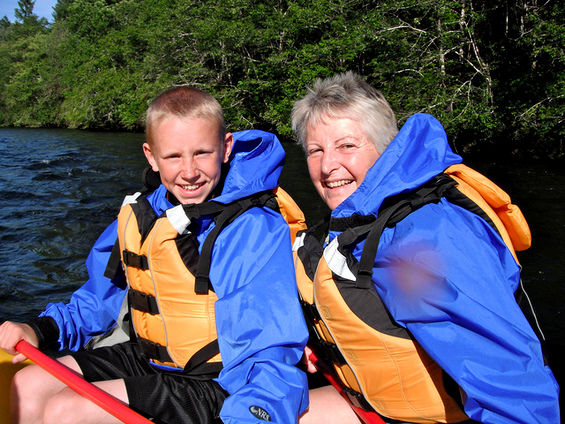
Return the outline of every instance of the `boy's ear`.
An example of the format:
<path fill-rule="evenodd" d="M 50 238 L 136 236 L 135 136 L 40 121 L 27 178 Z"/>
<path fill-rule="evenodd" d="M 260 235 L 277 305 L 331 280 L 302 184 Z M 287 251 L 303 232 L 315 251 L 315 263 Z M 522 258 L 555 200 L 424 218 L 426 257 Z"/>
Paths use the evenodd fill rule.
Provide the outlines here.
<path fill-rule="evenodd" d="M 227 163 L 233 147 L 234 138 L 232 133 L 226 133 L 224 143 L 224 148 L 223 163 Z"/>
<path fill-rule="evenodd" d="M 149 144 L 144 142 L 143 147 L 143 151 L 145 156 L 153 171 L 158 172 L 159 172 L 156 161 L 153 155 L 153 153 Z"/>

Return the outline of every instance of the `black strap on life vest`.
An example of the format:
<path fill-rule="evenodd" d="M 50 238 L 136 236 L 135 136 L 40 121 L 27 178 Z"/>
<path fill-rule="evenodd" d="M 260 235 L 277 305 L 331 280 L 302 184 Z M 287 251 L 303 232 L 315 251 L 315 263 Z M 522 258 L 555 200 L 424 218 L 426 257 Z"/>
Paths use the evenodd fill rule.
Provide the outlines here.
<path fill-rule="evenodd" d="M 128 300 L 128 304 L 131 308 L 147 313 L 151 315 L 155 315 L 159 314 L 159 310 L 157 302 L 155 297 L 151 295 L 135 290 L 130 287 L 127 292 Z"/>
<path fill-rule="evenodd" d="M 207 293 L 211 285 L 209 277 L 209 273 L 211 261 L 212 249 L 216 239 L 219 234 L 223 229 L 246 211 L 254 207 L 260 207 L 268 205 L 270 200 L 276 197 L 272 191 L 266 191 L 241 199 L 227 205 L 221 205 L 223 209 L 215 219 L 215 226 L 208 235 L 203 243 L 200 258 L 195 276 L 195 293 Z M 199 205 L 212 204 L 218 204 L 211 201 Z"/>
<path fill-rule="evenodd" d="M 131 205 L 137 219 L 141 237 L 142 244 L 153 226 L 157 217 L 153 209 L 147 199 L 147 195 L 159 187 L 160 183 L 159 173 L 153 172 L 150 166 L 143 171 L 142 179 L 144 186 L 139 197 Z M 138 255 L 131 252 L 120 252 L 119 242 L 117 240 L 112 249 L 104 274 L 107 278 L 112 279 L 121 268 L 122 259 L 126 265 L 133 266 L 144 270 L 148 269 L 147 258 Z"/>
<path fill-rule="evenodd" d="M 222 362 L 207 362 L 219 353 L 219 344 L 217 339 L 215 339 L 196 352 L 187 363 L 184 368 L 184 372 L 192 376 L 197 376 L 209 378 L 215 378 L 219 373 L 223 367 Z"/>
<path fill-rule="evenodd" d="M 205 216 L 212 217 L 216 225 L 210 232 L 203 243 L 201 254 L 198 254 L 198 242 L 192 233 L 178 235 L 175 241 L 181 257 L 185 265 L 195 277 L 195 293 L 206 294 L 213 288 L 209 278 L 212 251 L 216 238 L 223 229 L 250 208 L 266 206 L 276 211 L 280 211 L 275 195 L 272 191 L 268 190 L 247 197 L 228 204 L 223 204 L 212 201 L 195 204 L 182 205 L 183 209 L 188 218 L 192 221 Z M 158 187 L 160 183 L 159 176 L 149 168 L 144 171 L 144 179 L 145 191 L 131 205 L 136 218 L 141 237 L 141 244 L 145 240 L 158 218 L 147 199 L 147 195 Z M 198 378 L 204 378 L 208 379 L 217 377 L 222 368 L 222 362 L 207 362 L 219 353 L 219 348 L 217 338 L 205 346 L 193 355 L 184 368 L 184 372 Z M 117 241 L 113 249 L 104 275 L 112 279 L 123 261 L 124 265 L 145 270 L 149 269 L 148 261 L 146 256 L 127 251 L 121 252 Z M 156 316 L 159 312 L 158 304 L 155 297 L 129 288 L 127 296 L 130 307 Z M 169 355 L 166 347 L 144 339 L 138 338 L 137 340 L 141 349 L 148 357 L 161 362 L 173 362 Z"/>
<path fill-rule="evenodd" d="M 412 212 L 430 203 L 438 203 L 442 198 L 446 198 L 449 202 L 465 209 L 481 217 L 500 235 L 499 230 L 485 211 L 476 203 L 457 188 L 457 182 L 447 174 L 441 173 L 428 182 L 411 192 L 399 194 L 386 199 L 383 203 L 376 218 L 372 215 L 365 216 L 359 215 L 343 218 L 331 218 L 329 230 L 343 231 L 338 237 L 340 241 L 340 246 L 348 246 L 367 234 L 365 243 L 358 266 L 358 272 L 356 286 L 360 288 L 370 288 L 372 283 L 372 272 L 381 235 L 386 227 L 392 228 Z M 537 320 L 532 305 L 521 283 L 515 293 L 516 301 L 542 344 L 542 350 L 545 350 L 544 342 L 545 338 Z M 357 225 L 350 229 L 351 225 Z"/>
<path fill-rule="evenodd" d="M 373 215 L 355 215 L 345 218 L 331 218 L 330 223 L 330 230 L 343 231 L 338 237 L 340 246 L 349 246 L 366 234 L 366 242 L 359 262 L 356 286 L 362 288 L 370 288 L 372 281 L 373 267 L 382 233 L 386 227 L 393 227 L 412 212 L 430 203 L 437 203 L 458 183 L 446 174 L 442 173 L 432 179 L 412 192 L 399 194 L 386 199 L 379 211 L 377 218 Z"/>
<path fill-rule="evenodd" d="M 197 379 L 204 379 L 209 380 L 217 377 L 223 366 L 222 361 L 214 362 L 207 362 L 219 353 L 218 339 L 215 339 L 203 347 L 192 356 L 185 366 L 182 372 L 191 376 Z M 137 342 L 144 355 L 149 359 L 155 360 L 162 363 L 173 362 L 166 347 L 145 339 L 137 338 Z"/>

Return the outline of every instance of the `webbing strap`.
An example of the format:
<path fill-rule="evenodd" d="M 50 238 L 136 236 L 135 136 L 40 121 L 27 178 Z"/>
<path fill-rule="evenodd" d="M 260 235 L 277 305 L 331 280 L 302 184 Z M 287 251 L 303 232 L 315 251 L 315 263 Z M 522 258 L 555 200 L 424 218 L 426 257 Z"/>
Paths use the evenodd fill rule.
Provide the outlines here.
<path fill-rule="evenodd" d="M 308 327 L 309 331 L 309 345 L 313 345 L 316 351 L 322 352 L 323 356 L 332 362 L 338 365 L 344 365 L 347 363 L 342 353 L 339 349 L 336 344 L 327 341 L 322 339 L 315 326 L 315 322 L 323 320 L 322 319 L 315 305 L 312 305 L 301 299 L 301 304 Z"/>
<path fill-rule="evenodd" d="M 222 362 L 206 362 L 219 353 L 219 347 L 217 339 L 206 345 L 193 355 L 184 368 L 183 372 L 196 377 L 215 378 L 223 367 Z M 137 342 L 142 351 L 148 358 L 164 363 L 174 363 L 166 347 L 143 338 L 138 338 Z"/>
<path fill-rule="evenodd" d="M 218 340 L 216 339 L 206 345 L 194 354 L 187 363 L 184 368 L 184 372 L 191 375 L 195 375 L 208 374 L 218 372 L 223 368 L 222 362 L 206 362 L 209 360 L 220 352 L 219 347 Z"/>
<path fill-rule="evenodd" d="M 209 275 L 211 260 L 213 246 L 218 235 L 225 227 L 246 211 L 253 207 L 260 207 L 266 205 L 270 199 L 276 195 L 271 191 L 265 191 L 237 201 L 227 205 L 221 205 L 223 210 L 215 219 L 215 226 L 206 238 L 203 244 L 195 276 L 195 292 L 201 294 L 206 294 L 211 286 Z M 211 201 L 210 204 L 215 202 Z"/>
<path fill-rule="evenodd" d="M 359 216 L 355 218 L 359 223 L 368 221 L 370 223 L 348 229 L 338 236 L 339 246 L 349 246 L 363 235 L 368 233 L 359 263 L 356 284 L 358 288 L 370 288 L 372 283 L 373 268 L 379 244 L 380 238 L 385 227 L 392 227 L 414 211 L 430 203 L 438 203 L 448 190 L 455 186 L 456 182 L 446 174 L 440 174 L 414 191 L 393 196 L 384 202 L 376 218 L 370 219 L 371 215 L 363 218 Z M 335 223 L 330 222 L 330 229 L 339 228 L 342 224 L 339 219 L 332 219 Z"/>
<path fill-rule="evenodd" d="M 121 270 L 122 265 L 121 258 L 121 254 L 118 240 L 117 239 L 111 251 L 109 259 L 106 268 L 104 272 L 104 276 L 112 280 L 113 280 L 119 270 Z"/>
<path fill-rule="evenodd" d="M 122 260 L 124 265 L 137 268 L 143 270 L 149 270 L 148 260 L 145 255 L 139 255 L 125 249 L 122 253 Z"/>
<path fill-rule="evenodd" d="M 137 342 L 140 348 L 145 355 L 150 358 L 164 363 L 173 361 L 168 352 L 166 347 L 142 338 L 138 338 Z"/>
<path fill-rule="evenodd" d="M 131 308 L 153 315 L 159 314 L 159 310 L 157 302 L 155 297 L 151 295 L 135 290 L 130 287 L 127 293 L 128 299 L 128 303 Z"/>
<path fill-rule="evenodd" d="M 227 224 L 230 219 L 236 215 L 240 215 L 243 211 L 242 207 L 238 202 L 227 206 L 216 219 L 216 225 L 208 235 L 203 243 L 195 277 L 195 292 L 201 294 L 205 294 L 208 292 L 210 285 L 209 273 L 211 262 L 211 256 L 212 248 L 219 233 Z"/>

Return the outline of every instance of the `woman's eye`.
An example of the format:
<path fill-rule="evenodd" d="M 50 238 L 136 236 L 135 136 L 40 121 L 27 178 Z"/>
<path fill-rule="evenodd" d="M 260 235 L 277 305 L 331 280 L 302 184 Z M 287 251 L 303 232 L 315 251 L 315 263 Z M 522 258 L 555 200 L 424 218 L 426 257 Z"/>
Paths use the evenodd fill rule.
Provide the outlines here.
<path fill-rule="evenodd" d="M 310 148 L 307 152 L 307 155 L 310 156 L 319 152 L 321 152 L 321 149 L 315 148 L 311 149 Z"/>

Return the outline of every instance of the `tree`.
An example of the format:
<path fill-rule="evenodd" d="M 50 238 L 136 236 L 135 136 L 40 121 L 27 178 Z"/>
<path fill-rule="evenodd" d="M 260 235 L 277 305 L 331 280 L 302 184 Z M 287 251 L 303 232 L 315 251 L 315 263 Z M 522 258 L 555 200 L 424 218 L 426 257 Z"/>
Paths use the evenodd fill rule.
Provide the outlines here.
<path fill-rule="evenodd" d="M 34 15 L 33 11 L 35 3 L 35 0 L 18 0 L 18 8 L 14 10 L 16 20 L 24 23 L 28 19 Z"/>
<path fill-rule="evenodd" d="M 33 13 L 34 0 L 20 0 L 18 23 L 0 22 L 0 121 L 6 125 L 57 125 L 82 128 L 143 129 L 144 109 L 155 94 L 174 85 L 191 85 L 207 90 L 220 100 L 232 130 L 256 127 L 276 132 L 284 140 L 293 137 L 289 124 L 292 104 L 315 79 L 351 69 L 361 74 L 384 93 L 402 121 L 415 112 L 433 113 L 444 125 L 457 151 L 466 153 L 507 152 L 530 155 L 534 152 L 556 158 L 564 155 L 565 30 L 562 24 L 565 12 L 554 0 L 365 0 L 143 0 L 57 0 L 53 26 L 41 21 Z"/>

